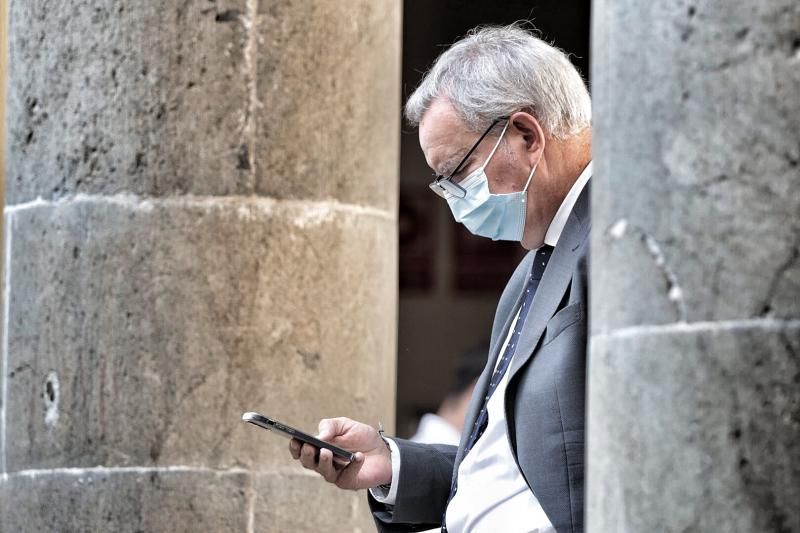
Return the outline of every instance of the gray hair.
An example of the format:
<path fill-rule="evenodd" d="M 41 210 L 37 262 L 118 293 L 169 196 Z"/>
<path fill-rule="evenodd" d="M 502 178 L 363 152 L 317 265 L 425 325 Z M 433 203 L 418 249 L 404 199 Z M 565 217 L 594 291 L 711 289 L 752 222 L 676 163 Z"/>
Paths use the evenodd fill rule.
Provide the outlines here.
<path fill-rule="evenodd" d="M 575 135 L 591 124 L 591 100 L 583 80 L 564 52 L 548 44 L 516 23 L 509 26 L 476 28 L 441 54 L 406 103 L 405 114 L 411 124 L 416 127 L 434 100 L 440 97 L 446 98 L 470 129 L 477 132 L 485 128 L 495 119 L 522 110 L 530 111 L 549 135 L 562 139 Z"/>

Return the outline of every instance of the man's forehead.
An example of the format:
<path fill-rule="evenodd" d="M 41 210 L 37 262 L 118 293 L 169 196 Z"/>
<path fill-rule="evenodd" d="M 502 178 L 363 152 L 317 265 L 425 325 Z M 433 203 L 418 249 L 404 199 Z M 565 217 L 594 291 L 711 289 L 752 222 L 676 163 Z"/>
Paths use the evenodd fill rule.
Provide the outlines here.
<path fill-rule="evenodd" d="M 420 121 L 420 135 L 434 135 L 449 132 L 457 133 L 466 130 L 466 125 L 449 102 L 441 97 L 432 102 Z"/>

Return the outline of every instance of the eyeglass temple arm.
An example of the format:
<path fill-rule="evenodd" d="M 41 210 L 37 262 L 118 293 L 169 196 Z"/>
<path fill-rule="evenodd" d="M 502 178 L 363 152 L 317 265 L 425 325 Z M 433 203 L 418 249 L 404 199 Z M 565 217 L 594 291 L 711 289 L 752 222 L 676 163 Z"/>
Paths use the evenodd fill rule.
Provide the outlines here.
<path fill-rule="evenodd" d="M 511 117 L 500 117 L 492 122 L 492 123 L 473 146 L 470 150 L 456 167 L 445 179 L 450 181 L 454 175 L 458 172 L 474 151 L 475 151 L 482 141 L 492 130 L 498 123 Z M 437 179 L 437 181 L 441 181 L 443 179 Z"/>

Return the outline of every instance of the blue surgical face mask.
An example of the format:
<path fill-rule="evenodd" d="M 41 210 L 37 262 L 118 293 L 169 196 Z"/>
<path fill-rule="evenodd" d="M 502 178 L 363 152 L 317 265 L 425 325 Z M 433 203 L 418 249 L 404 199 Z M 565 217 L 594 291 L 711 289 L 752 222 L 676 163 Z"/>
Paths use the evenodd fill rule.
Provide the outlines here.
<path fill-rule="evenodd" d="M 489 191 L 489 185 L 485 170 L 498 148 L 508 125 L 508 121 L 485 163 L 457 184 L 466 191 L 465 197 L 461 198 L 447 194 L 446 199 L 456 221 L 462 223 L 472 234 L 496 240 L 521 241 L 523 236 L 526 215 L 527 191 L 536 169 L 534 164 L 523 191 L 505 194 L 494 194 Z"/>

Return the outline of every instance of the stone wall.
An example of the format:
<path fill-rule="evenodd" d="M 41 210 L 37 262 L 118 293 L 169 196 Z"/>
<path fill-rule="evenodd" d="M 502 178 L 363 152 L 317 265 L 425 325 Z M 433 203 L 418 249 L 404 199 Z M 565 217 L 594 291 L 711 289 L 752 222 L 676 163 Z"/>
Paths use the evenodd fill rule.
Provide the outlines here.
<path fill-rule="evenodd" d="M 129 3 L 121 0 L 46 2 L 11 2 L 6 193 L 2 413 L 0 531 L 369 531 L 372 527 L 364 494 L 343 493 L 308 474 L 288 456 L 287 441 L 240 422 L 242 412 L 255 409 L 312 431 L 320 417 L 347 415 L 370 423 L 393 425 L 396 327 L 396 201 L 399 118 L 400 1 L 297 2 L 289 0 L 219 0 Z"/>
<path fill-rule="evenodd" d="M 642 2 L 597 0 L 593 10 L 593 93 L 595 108 L 595 175 L 593 190 L 592 328 L 588 403 L 588 530 L 595 532 L 757 532 L 800 531 L 800 247 L 800 196 L 798 192 L 800 109 L 800 4 L 792 0 L 729 3 L 721 0 Z"/>

